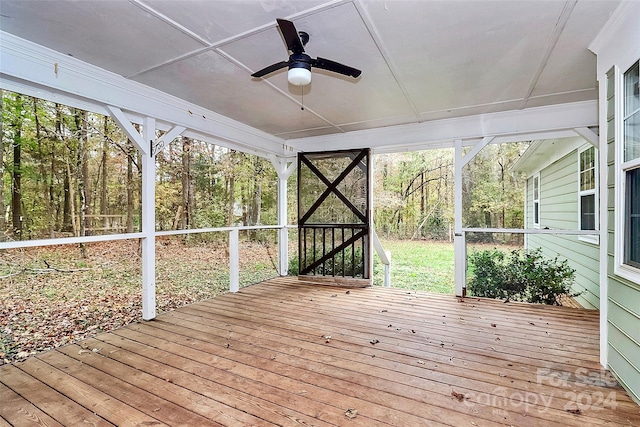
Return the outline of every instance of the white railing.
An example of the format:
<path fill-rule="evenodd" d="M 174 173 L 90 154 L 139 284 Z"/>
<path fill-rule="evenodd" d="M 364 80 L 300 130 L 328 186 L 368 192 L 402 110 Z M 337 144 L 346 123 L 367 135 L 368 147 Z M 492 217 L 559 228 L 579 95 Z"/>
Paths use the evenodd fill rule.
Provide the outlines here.
<path fill-rule="evenodd" d="M 174 230 L 158 231 L 154 233 L 155 237 L 191 234 L 219 232 L 229 232 L 229 238 L 228 243 L 229 247 L 229 288 L 231 292 L 237 292 L 239 288 L 239 232 L 253 230 L 278 230 L 291 228 L 296 226 L 259 225 L 257 226 L 240 226 Z M 89 243 L 113 241 L 139 239 L 145 238 L 146 234 L 139 232 L 133 233 L 72 237 L 44 239 L 4 242 L 0 242 L 0 250 L 7 249 L 16 249 L 34 247 Z M 288 259 L 281 263 L 279 259 L 279 265 L 288 265 Z M 282 275 L 286 275 L 286 270 L 277 272 Z M 286 254 L 286 251 L 279 251 L 279 254 L 283 253 Z"/>
<path fill-rule="evenodd" d="M 284 227 L 275 225 L 271 226 L 262 226 L 245 226 L 192 229 L 157 231 L 155 236 L 164 236 L 218 232 L 229 232 L 228 244 L 229 250 L 229 288 L 230 292 L 239 292 L 239 275 L 240 271 L 239 260 L 239 231 L 260 230 L 279 230 L 289 228 L 286 226 Z M 279 260 L 278 265 L 280 266 L 288 264 L 288 260 L 284 263 Z M 286 275 L 286 271 L 279 271 L 279 275 Z M 280 257 L 283 251 L 278 251 Z"/>

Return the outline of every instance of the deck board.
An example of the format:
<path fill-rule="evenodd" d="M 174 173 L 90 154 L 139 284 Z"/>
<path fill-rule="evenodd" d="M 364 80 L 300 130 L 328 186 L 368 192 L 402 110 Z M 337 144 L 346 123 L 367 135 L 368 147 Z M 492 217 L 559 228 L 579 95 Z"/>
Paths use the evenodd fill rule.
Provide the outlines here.
<path fill-rule="evenodd" d="M 598 312 L 583 309 L 529 305 L 474 298 L 459 299 L 451 296 L 384 288 L 351 289 L 304 284 L 293 278 L 279 278 L 160 315 L 155 321 L 138 323 L 33 357 L 24 362 L 0 367 L 0 391 L 3 401 L 0 419 L 12 425 L 79 425 L 89 422 L 99 425 L 327 426 L 338 425 L 361 426 L 498 426 L 588 426 L 640 425 L 640 408 L 598 363 Z"/>

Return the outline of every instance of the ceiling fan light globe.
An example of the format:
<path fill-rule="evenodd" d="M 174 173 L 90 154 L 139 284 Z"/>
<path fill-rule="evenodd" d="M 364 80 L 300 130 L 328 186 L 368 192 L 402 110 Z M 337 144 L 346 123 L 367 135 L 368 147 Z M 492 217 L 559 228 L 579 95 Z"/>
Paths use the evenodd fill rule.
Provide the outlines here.
<path fill-rule="evenodd" d="M 297 86 L 303 86 L 309 84 L 311 81 L 311 71 L 305 68 L 291 68 L 288 72 L 288 80 L 290 84 Z"/>

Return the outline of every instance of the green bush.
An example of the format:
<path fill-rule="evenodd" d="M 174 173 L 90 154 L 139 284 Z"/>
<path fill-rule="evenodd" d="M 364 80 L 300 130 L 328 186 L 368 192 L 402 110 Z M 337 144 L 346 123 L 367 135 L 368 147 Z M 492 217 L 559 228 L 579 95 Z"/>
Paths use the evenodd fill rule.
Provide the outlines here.
<path fill-rule="evenodd" d="M 571 293 L 570 289 L 574 280 L 575 270 L 571 268 L 566 260 L 550 259 L 544 257 L 540 249 L 530 250 L 515 250 L 509 255 L 495 249 L 473 252 L 468 257 L 473 274 L 467 286 L 471 295 L 500 299 L 557 305 L 561 305 L 561 296 L 577 296 Z"/>

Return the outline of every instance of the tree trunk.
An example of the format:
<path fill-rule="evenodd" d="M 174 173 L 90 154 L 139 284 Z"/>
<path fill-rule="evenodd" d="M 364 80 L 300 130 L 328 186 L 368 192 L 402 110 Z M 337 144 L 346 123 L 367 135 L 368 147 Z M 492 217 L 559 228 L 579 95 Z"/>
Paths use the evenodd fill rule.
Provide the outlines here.
<path fill-rule="evenodd" d="M 12 189 L 12 223 L 13 233 L 19 241 L 22 235 L 21 188 L 21 160 L 22 116 L 22 99 L 21 95 L 16 95 L 15 112 L 16 119 L 14 123 L 13 154 Z"/>
<path fill-rule="evenodd" d="M 91 235 L 91 219 L 87 216 L 90 214 L 91 196 L 91 191 L 89 179 L 88 158 L 88 144 L 87 121 L 87 111 L 75 110 L 75 115 L 76 125 L 79 132 L 78 145 L 78 157 L 80 176 L 78 189 L 80 197 L 80 236 Z"/>
<path fill-rule="evenodd" d="M 79 236 L 79 230 L 76 222 L 75 207 L 75 196 L 72 176 L 71 171 L 69 157 L 66 160 L 66 174 L 65 178 L 66 192 L 69 195 L 65 197 L 65 204 L 68 203 L 68 208 L 70 220 L 71 228 L 74 236 Z"/>
<path fill-rule="evenodd" d="M 233 226 L 235 221 L 234 214 L 235 190 L 235 181 L 233 172 L 232 171 L 228 177 L 228 183 L 227 181 L 228 189 L 228 199 L 227 222 L 227 226 Z"/>
<path fill-rule="evenodd" d="M 182 203 L 183 207 L 182 216 L 182 225 L 185 230 L 191 228 L 193 222 L 195 202 L 194 194 L 194 189 L 191 171 L 192 154 L 191 151 L 193 143 L 192 139 L 186 137 L 182 137 Z"/>
<path fill-rule="evenodd" d="M 44 197 L 45 207 L 45 222 L 48 236 L 53 238 L 54 224 L 54 217 L 50 194 L 49 194 L 52 178 L 49 174 L 48 165 L 48 158 L 49 150 L 47 150 L 43 143 L 44 142 L 41 133 L 41 127 L 38 109 L 38 98 L 32 98 L 36 141 L 37 146 L 38 166 L 41 181 L 40 185 L 42 193 Z"/>
<path fill-rule="evenodd" d="M 134 201 L 133 199 L 134 195 L 133 156 L 135 153 L 135 149 L 130 140 L 127 143 L 127 165 L 126 188 L 126 232 L 131 234 L 134 230 L 133 221 Z"/>
<path fill-rule="evenodd" d="M 3 125 L 4 123 L 3 116 L 4 94 L 5 96 L 4 90 L 0 89 L 0 242 L 5 240 L 5 227 L 6 227 L 4 203 L 4 139 L 2 138 L 3 132 Z"/>
<path fill-rule="evenodd" d="M 54 237 L 55 230 L 59 230 L 59 201 L 56 202 L 57 199 L 55 193 L 54 178 L 56 174 L 56 138 L 49 138 L 49 176 L 50 178 L 48 184 L 49 205 L 51 208 L 51 220 L 52 228 L 51 237 Z"/>
<path fill-rule="evenodd" d="M 61 230 L 65 232 L 74 231 L 73 222 L 73 215 L 71 209 L 71 193 L 72 195 L 71 187 L 70 178 L 69 180 L 70 172 L 67 158 L 67 170 L 65 171 L 63 183 L 64 190 L 63 213 L 63 222 L 61 228 Z"/>
<path fill-rule="evenodd" d="M 101 177 L 100 196 L 100 213 L 102 217 L 102 227 L 106 229 L 109 225 L 108 217 L 107 190 L 107 154 L 109 146 L 108 143 L 108 118 L 106 115 L 104 118 L 102 154 L 101 163 L 101 169 L 102 173 Z"/>

